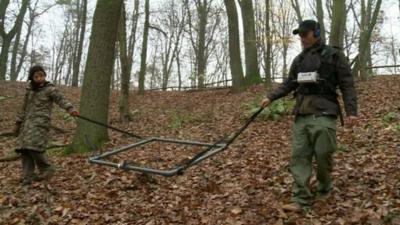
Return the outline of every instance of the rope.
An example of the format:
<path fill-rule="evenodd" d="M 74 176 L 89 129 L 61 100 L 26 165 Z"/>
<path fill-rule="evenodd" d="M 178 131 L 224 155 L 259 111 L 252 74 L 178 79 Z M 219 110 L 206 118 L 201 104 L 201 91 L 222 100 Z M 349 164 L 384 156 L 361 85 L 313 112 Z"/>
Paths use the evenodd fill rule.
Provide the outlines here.
<path fill-rule="evenodd" d="M 109 129 L 114 130 L 127 135 L 135 138 L 142 139 L 144 138 L 140 136 L 126 131 L 122 130 L 118 128 L 113 127 L 107 124 L 105 124 L 101 122 L 96 121 L 80 115 L 76 116 L 79 118 L 87 121 L 98 125 L 101 126 L 105 127 Z"/>

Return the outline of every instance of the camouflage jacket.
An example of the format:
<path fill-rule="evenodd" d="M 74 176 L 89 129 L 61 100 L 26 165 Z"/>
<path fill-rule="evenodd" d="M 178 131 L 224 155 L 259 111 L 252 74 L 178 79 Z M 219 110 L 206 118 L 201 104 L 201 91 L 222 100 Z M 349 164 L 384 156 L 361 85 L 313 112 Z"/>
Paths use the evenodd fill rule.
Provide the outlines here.
<path fill-rule="evenodd" d="M 17 122 L 22 123 L 18 137 L 17 145 L 16 149 L 27 149 L 39 151 L 44 151 L 48 140 L 48 132 L 51 124 L 50 123 L 53 102 L 60 106 L 62 108 L 66 110 L 73 108 L 72 104 L 67 101 L 64 96 L 53 84 L 46 82 L 45 85 L 35 90 L 30 86 L 27 87 L 22 109 L 17 116 Z"/>

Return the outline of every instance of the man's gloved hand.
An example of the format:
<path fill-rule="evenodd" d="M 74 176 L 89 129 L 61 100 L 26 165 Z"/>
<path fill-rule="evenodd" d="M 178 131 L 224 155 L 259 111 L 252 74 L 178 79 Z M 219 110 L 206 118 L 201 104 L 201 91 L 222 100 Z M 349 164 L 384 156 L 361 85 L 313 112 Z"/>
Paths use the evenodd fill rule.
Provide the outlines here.
<path fill-rule="evenodd" d="M 68 112 L 70 115 L 76 117 L 74 116 L 79 116 L 80 114 L 76 109 L 72 108 L 71 107 L 68 111 Z"/>

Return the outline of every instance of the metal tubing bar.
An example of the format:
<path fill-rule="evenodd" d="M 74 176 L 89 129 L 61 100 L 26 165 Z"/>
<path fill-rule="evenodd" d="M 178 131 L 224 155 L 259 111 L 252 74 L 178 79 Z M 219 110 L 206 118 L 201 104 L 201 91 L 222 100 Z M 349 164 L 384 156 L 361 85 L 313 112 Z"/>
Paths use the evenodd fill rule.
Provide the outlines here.
<path fill-rule="evenodd" d="M 161 138 L 155 137 L 154 140 L 163 142 L 167 142 L 179 144 L 183 144 L 199 146 L 205 146 L 210 147 L 214 145 L 213 143 L 207 143 L 194 141 L 188 140 L 181 140 L 165 138 Z M 223 144 L 218 144 L 218 146 L 223 146 Z"/>
<path fill-rule="evenodd" d="M 127 164 L 116 163 L 103 160 L 93 157 L 88 160 L 92 163 L 93 163 L 119 168 L 127 170 L 132 170 L 140 172 L 147 173 L 155 174 L 165 176 L 173 176 L 178 174 L 184 166 L 180 165 L 172 169 L 168 170 L 162 170 L 150 168 L 146 167 L 134 166 Z M 206 159 L 224 150 L 228 146 L 224 145 L 219 147 L 212 151 L 210 151 L 198 158 L 185 168 L 186 169 L 197 164 Z"/>
<path fill-rule="evenodd" d="M 231 137 L 226 141 L 224 141 L 225 138 L 222 139 L 213 144 L 204 143 L 192 141 L 183 140 L 179 140 L 164 138 L 159 138 L 155 137 L 143 140 L 143 141 L 130 145 L 124 147 L 110 152 L 105 153 L 101 155 L 90 158 L 89 161 L 92 162 L 115 167 L 120 168 L 138 171 L 146 173 L 150 173 L 157 174 L 165 176 L 172 176 L 178 174 L 182 174 L 185 170 L 218 153 L 224 150 L 244 131 L 263 109 L 261 107 L 258 111 L 251 116 L 244 126 L 243 126 Z M 153 141 L 158 141 L 175 143 L 182 144 L 202 146 L 209 146 L 206 150 L 201 152 L 197 154 L 184 164 L 179 166 L 172 170 L 167 171 L 148 168 L 144 167 L 132 166 L 125 164 L 118 164 L 104 161 L 99 159 L 138 146 Z"/>
<path fill-rule="evenodd" d="M 199 163 L 204 160 L 224 150 L 229 146 L 225 145 L 215 149 L 215 150 L 210 151 L 196 159 L 192 162 L 190 164 L 187 168 L 188 168 Z"/>
<path fill-rule="evenodd" d="M 139 167 L 128 165 L 126 165 L 126 169 L 137 171 L 141 172 L 146 173 L 156 174 L 168 177 L 172 176 L 177 175 L 180 169 L 180 166 L 170 170 L 162 170 L 147 168 L 143 167 Z"/>
<path fill-rule="evenodd" d="M 102 165 L 110 166 L 111 167 L 123 169 L 128 170 L 132 170 L 145 173 L 155 174 L 165 176 L 172 176 L 176 175 L 179 171 L 180 170 L 180 166 L 177 167 L 171 170 L 161 170 L 143 167 L 133 166 L 125 164 L 115 163 L 107 161 L 96 159 L 89 159 L 90 162 Z"/>
<path fill-rule="evenodd" d="M 135 147 L 151 142 L 155 140 L 153 138 L 149 138 L 133 144 L 125 146 L 121 148 L 107 152 L 106 152 L 102 154 L 97 156 L 91 157 L 91 159 L 98 159 L 106 157 L 111 155 L 116 154 L 120 152 L 125 151 L 134 147 Z"/>

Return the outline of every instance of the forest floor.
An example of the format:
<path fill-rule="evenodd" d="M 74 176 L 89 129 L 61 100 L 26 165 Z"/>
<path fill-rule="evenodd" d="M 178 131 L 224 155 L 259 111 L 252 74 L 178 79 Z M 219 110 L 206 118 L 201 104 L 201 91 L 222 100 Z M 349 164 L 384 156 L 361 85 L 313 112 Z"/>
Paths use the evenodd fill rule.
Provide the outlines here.
<path fill-rule="evenodd" d="M 31 187 L 20 186 L 21 165 L 20 161 L 0 163 L 0 224 L 144 224 L 148 225 L 165 224 L 320 224 L 400 224 L 400 76 L 379 76 L 358 84 L 360 123 L 352 128 L 338 125 L 337 133 L 339 149 L 335 154 L 334 178 L 335 188 L 329 199 L 316 201 L 311 211 L 304 213 L 284 212 L 281 205 L 290 202 L 292 178 L 288 170 L 290 156 L 292 116 L 287 115 L 277 121 L 258 119 L 225 151 L 187 170 L 184 175 L 172 177 L 148 175 L 88 163 L 89 154 L 79 154 L 65 155 L 62 148 L 48 150 L 49 159 L 57 168 L 55 176 L 48 182 L 34 182 Z M 233 94 L 227 89 L 190 92 L 150 92 L 142 96 L 134 94 L 130 97 L 131 111 L 134 116 L 130 123 L 118 122 L 118 92 L 113 92 L 110 105 L 110 123 L 114 126 L 145 136 L 158 136 L 212 142 L 238 129 L 250 114 L 249 104 L 265 94 L 265 90 L 261 85 L 239 94 Z M 125 159 L 129 161 L 157 168 L 170 168 L 198 152 L 200 148 L 170 144 L 153 143 L 112 157 L 114 161 Z M 0 133 L 12 132 L 14 117 L 21 105 L 25 83 L 2 82 L 0 86 Z M 52 125 L 63 129 L 67 132 L 50 131 L 52 144 L 66 144 L 71 141 L 76 127 L 75 121 L 56 106 L 53 112 Z M 103 150 L 134 143 L 136 140 L 110 130 L 110 141 Z M 14 147 L 16 137 L 0 137 L 0 157 Z M 62 91 L 75 105 L 79 105 L 80 89 L 61 87 Z M 317 182 L 312 178 L 312 186 Z"/>

